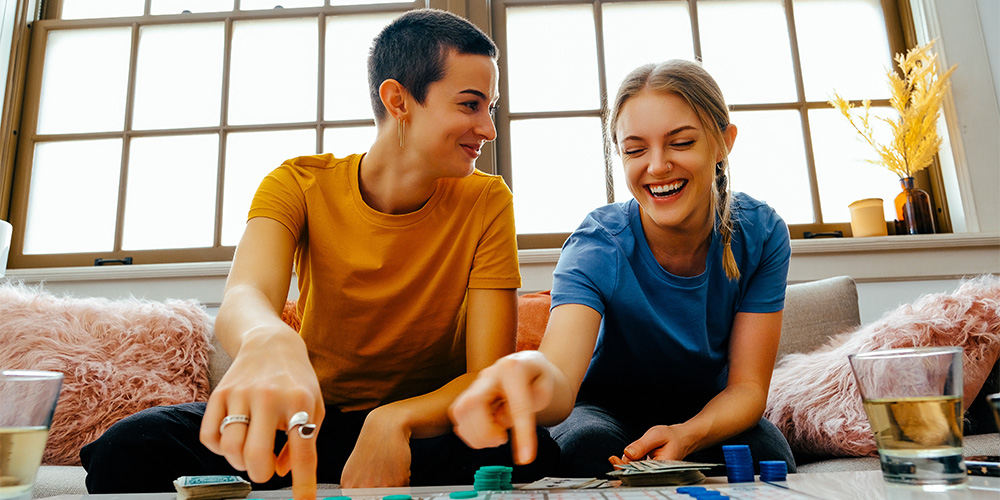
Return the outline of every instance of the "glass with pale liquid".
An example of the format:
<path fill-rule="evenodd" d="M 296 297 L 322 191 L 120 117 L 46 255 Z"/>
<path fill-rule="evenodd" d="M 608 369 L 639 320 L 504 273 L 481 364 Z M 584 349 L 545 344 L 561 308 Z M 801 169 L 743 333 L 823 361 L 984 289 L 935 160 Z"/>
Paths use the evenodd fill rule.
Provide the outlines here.
<path fill-rule="evenodd" d="M 17 370 L 3 370 L 0 374 L 0 500 L 31 500 L 34 479 L 41 462 L 46 442 L 62 383 L 63 375 L 57 372 Z"/>
<path fill-rule="evenodd" d="M 963 382 L 962 373 L 963 351 L 960 347 L 927 347 L 883 350 L 850 355 L 849 360 L 857 382 L 879 452 L 884 479 L 888 482 L 938 489 L 965 485 L 967 475 L 962 452 L 963 428 Z"/>

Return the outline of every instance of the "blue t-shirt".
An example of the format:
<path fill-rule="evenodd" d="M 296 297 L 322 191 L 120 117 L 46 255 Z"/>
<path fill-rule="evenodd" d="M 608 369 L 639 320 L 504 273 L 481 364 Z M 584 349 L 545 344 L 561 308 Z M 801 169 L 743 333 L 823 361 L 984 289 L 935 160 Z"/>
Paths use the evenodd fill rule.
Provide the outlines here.
<path fill-rule="evenodd" d="M 783 220 L 769 206 L 742 193 L 733 193 L 732 214 L 733 227 L 732 250 L 742 277 L 732 281 L 726 276 L 723 264 L 723 247 L 717 227 L 713 233 L 704 273 L 686 278 L 667 273 L 655 260 L 644 235 L 637 201 L 606 205 L 591 212 L 564 245 L 553 277 L 552 308 L 569 303 L 587 305 L 603 315 L 595 350 L 577 400 L 623 410 L 651 410 L 680 422 L 694 415 L 727 385 L 728 343 L 737 312 L 764 313 L 782 311 L 790 255 L 789 232 Z"/>

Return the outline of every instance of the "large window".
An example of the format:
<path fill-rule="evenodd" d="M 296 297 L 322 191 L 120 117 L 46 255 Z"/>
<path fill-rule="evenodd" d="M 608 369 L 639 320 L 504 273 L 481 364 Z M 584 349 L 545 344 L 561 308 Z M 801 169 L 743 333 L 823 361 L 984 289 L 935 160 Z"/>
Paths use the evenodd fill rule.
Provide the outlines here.
<path fill-rule="evenodd" d="M 886 220 L 893 220 L 894 174 L 863 162 L 872 155 L 826 101 L 834 90 L 853 101 L 868 98 L 881 110 L 889 110 L 884 75 L 894 53 L 904 50 L 900 15 L 893 0 L 508 0 L 454 2 L 439 0 L 63 0 L 44 2 L 44 17 L 32 25 L 9 217 L 16 227 L 10 267 L 84 266 L 131 257 L 135 264 L 229 260 L 242 232 L 252 195 L 262 177 L 286 158 L 313 153 L 345 154 L 365 150 L 375 137 L 364 66 L 371 40 L 380 28 L 404 11 L 425 6 L 459 9 L 493 35 L 500 47 L 501 97 L 495 155 L 483 154 L 480 169 L 502 173 L 514 192 L 520 247 L 558 247 L 589 211 L 604 203 L 629 199 L 619 159 L 605 145 L 602 116 L 622 77 L 636 65 L 673 58 L 699 59 L 718 80 L 732 108 L 739 134 L 731 159 L 732 187 L 771 203 L 793 228 L 793 236 L 849 225 L 848 203 L 877 196 L 886 200 Z M 922 180 L 942 209 L 943 191 L 926 178 Z"/>
<path fill-rule="evenodd" d="M 605 143 L 602 118 L 622 78 L 637 65 L 677 58 L 700 60 L 721 85 L 739 132 L 731 157 L 731 187 L 770 203 L 792 227 L 793 236 L 849 226 L 849 202 L 865 198 L 883 198 L 887 221 L 896 218 L 892 201 L 900 189 L 893 173 L 864 162 L 874 156 L 841 115 L 827 103 L 834 91 L 851 100 L 871 99 L 877 113 L 889 114 L 885 71 L 893 67 L 892 54 L 903 50 L 899 15 L 892 2 L 864 0 L 494 0 L 494 35 L 502 47 L 501 112 L 498 117 L 499 167 L 513 187 L 521 248 L 557 245 L 597 205 L 632 198 L 624 182 L 621 161 Z"/>
<path fill-rule="evenodd" d="M 15 267 L 86 265 L 131 257 L 134 263 L 228 260 L 242 233 L 252 196 L 261 178 L 287 158 L 324 152 L 343 155 L 368 149 L 376 132 L 368 97 L 366 59 L 372 39 L 383 26 L 406 10 L 428 5 L 424 0 L 120 0 L 114 1 L 64 0 L 46 4 L 46 19 L 35 23 L 12 201 L 12 219 L 19 230 L 11 257 Z"/>

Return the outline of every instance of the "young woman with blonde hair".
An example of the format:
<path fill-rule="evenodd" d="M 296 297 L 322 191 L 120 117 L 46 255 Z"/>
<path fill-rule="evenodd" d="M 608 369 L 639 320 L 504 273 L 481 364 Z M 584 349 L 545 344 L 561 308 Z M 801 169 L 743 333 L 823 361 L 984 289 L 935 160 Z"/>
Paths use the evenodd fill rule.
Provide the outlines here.
<path fill-rule="evenodd" d="M 790 250 L 788 228 L 773 209 L 749 196 L 729 191 L 727 158 L 737 134 L 718 84 L 698 63 L 676 60 L 637 68 L 622 82 L 608 119 L 608 136 L 623 161 L 626 181 L 635 199 L 594 209 L 565 243 L 553 280 L 551 316 L 540 349 L 508 355 L 481 372 L 476 380 L 449 409 L 458 435 L 473 447 L 495 446 L 506 441 L 511 428 L 516 462 L 525 463 L 535 458 L 535 423 L 549 426 L 561 450 L 562 475 L 600 477 L 617 463 L 650 458 L 724 463 L 721 444 L 749 444 L 755 460 L 785 460 L 794 472 L 792 453 L 780 432 L 762 417 L 779 339 Z"/>

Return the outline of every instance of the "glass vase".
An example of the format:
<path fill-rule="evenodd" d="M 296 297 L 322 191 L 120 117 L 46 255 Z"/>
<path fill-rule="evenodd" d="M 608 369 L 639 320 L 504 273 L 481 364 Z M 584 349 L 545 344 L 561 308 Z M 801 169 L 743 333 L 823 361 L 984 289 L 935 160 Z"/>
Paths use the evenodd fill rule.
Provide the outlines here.
<path fill-rule="evenodd" d="M 913 176 L 900 179 L 902 190 L 896 197 L 895 202 L 896 212 L 899 223 L 897 232 L 903 234 L 931 234 L 935 233 L 934 215 L 928 193 L 921 189 L 915 187 Z"/>

